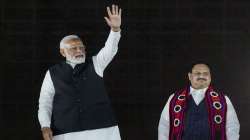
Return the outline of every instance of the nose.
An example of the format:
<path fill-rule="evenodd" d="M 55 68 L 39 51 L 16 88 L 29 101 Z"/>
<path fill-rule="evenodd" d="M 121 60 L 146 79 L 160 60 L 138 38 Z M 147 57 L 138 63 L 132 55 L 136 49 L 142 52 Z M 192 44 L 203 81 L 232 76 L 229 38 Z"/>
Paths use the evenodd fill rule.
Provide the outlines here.
<path fill-rule="evenodd" d="M 79 47 L 77 47 L 77 52 L 81 52 L 81 48 Z"/>
<path fill-rule="evenodd" d="M 78 47 L 77 50 L 78 53 L 84 53 L 85 51 L 85 49 L 80 47 Z"/>
<path fill-rule="evenodd" d="M 199 77 L 200 78 L 204 78 L 205 77 L 204 74 L 200 74 Z"/>

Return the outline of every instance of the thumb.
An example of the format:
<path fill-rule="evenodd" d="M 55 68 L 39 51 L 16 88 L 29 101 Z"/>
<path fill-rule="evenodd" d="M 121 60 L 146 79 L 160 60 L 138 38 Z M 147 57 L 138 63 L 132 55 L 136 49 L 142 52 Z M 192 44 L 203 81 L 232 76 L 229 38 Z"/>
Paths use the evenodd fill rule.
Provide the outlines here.
<path fill-rule="evenodd" d="M 107 24 L 110 25 L 111 25 L 111 24 L 110 20 L 106 17 L 103 18 L 105 19 Z"/>

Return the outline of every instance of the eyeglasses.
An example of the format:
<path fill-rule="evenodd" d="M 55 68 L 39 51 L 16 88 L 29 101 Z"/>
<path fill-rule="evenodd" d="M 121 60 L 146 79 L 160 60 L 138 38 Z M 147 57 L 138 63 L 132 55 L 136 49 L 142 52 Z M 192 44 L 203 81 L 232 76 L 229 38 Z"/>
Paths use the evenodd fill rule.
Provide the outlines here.
<path fill-rule="evenodd" d="M 211 74 L 208 72 L 202 72 L 204 73 L 198 72 L 193 72 L 195 73 L 191 73 L 195 76 L 202 76 L 200 75 L 205 76 L 209 76 Z"/>
<path fill-rule="evenodd" d="M 73 46 L 67 49 L 70 51 L 75 52 L 77 52 L 78 50 L 82 51 L 85 51 L 85 46 Z"/>

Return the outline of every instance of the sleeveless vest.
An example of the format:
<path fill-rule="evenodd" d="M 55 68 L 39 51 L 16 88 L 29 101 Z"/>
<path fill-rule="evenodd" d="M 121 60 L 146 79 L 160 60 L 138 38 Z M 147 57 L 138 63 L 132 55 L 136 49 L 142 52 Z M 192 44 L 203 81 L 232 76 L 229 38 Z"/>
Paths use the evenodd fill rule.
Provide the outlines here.
<path fill-rule="evenodd" d="M 53 135 L 65 134 L 66 133 L 81 131 L 109 127 L 117 125 L 117 123 L 108 97 L 105 88 L 103 80 L 95 71 L 92 59 L 87 59 L 85 63 L 76 65 L 74 69 L 70 65 L 65 62 L 63 62 L 54 66 L 49 69 L 55 90 L 52 113 L 51 123 L 51 127 L 53 131 Z"/>

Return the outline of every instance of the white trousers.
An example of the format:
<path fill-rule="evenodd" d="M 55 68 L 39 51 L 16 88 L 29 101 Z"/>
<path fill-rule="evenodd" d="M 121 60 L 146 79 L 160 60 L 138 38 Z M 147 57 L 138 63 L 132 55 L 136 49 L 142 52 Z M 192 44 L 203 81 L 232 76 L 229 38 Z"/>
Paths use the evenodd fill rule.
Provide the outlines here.
<path fill-rule="evenodd" d="M 75 132 L 69 133 L 58 135 L 53 137 L 53 140 L 121 140 L 120 134 L 118 126 L 114 126 L 112 127 L 104 128 L 92 130 L 88 130 L 79 132 Z"/>

